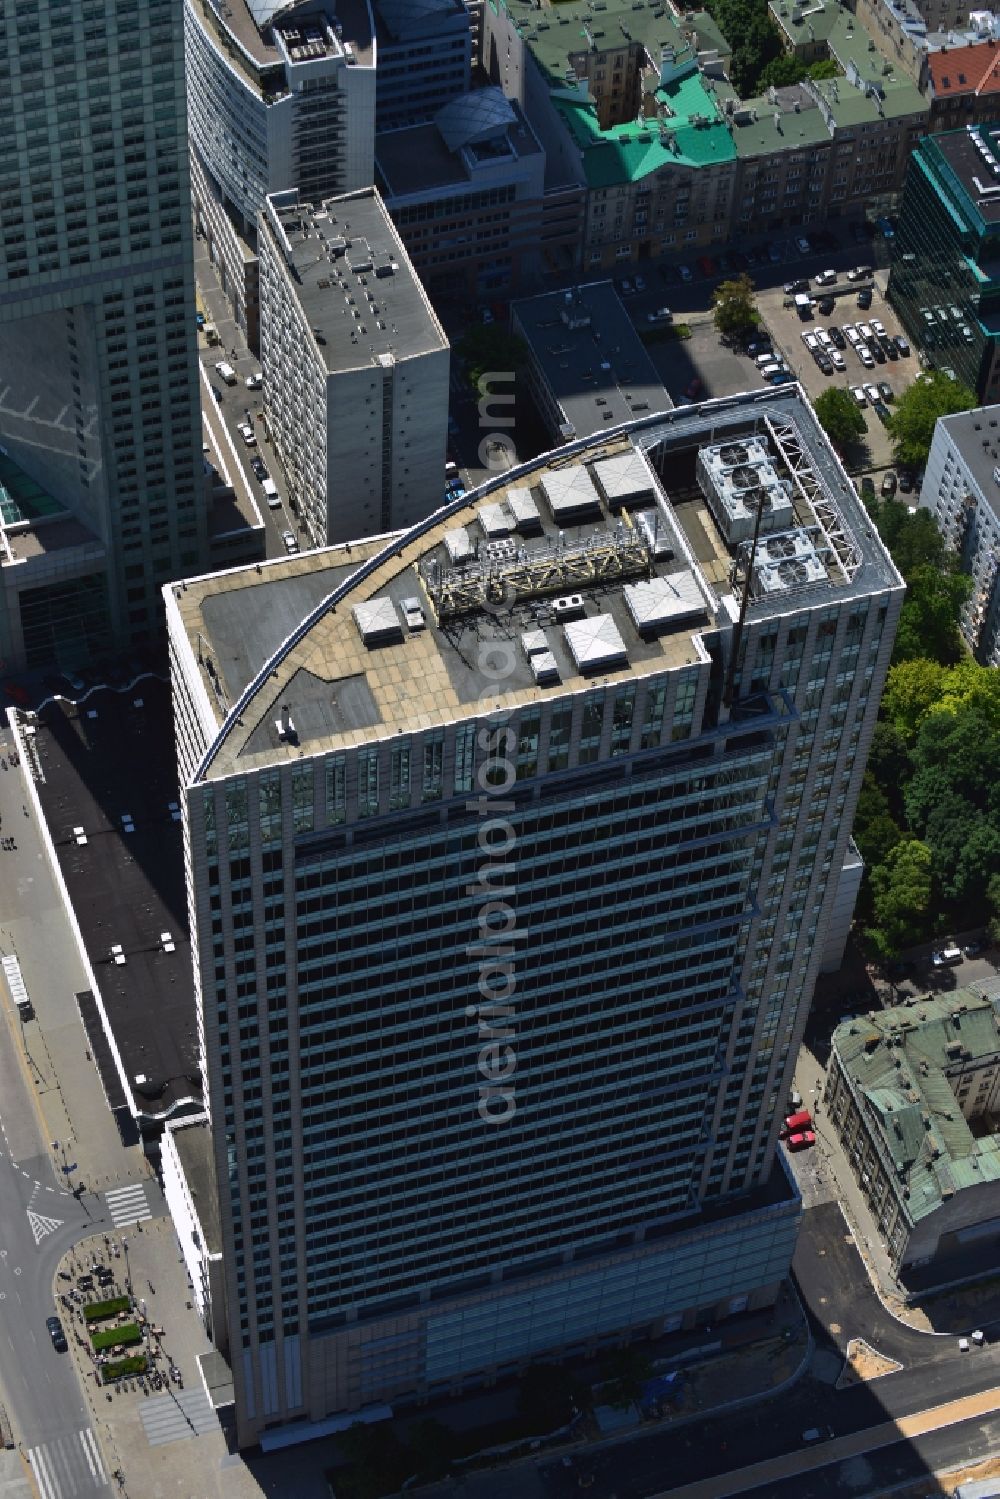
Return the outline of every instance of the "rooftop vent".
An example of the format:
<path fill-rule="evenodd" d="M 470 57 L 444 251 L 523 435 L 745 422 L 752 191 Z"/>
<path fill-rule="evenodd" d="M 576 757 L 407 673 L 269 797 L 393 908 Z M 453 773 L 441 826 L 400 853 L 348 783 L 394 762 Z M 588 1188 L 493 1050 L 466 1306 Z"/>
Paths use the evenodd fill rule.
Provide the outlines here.
<path fill-rule="evenodd" d="M 352 613 L 363 643 L 370 649 L 375 647 L 398 642 L 403 639 L 403 631 L 392 600 L 382 596 L 354 606 Z"/>
<path fill-rule="evenodd" d="M 613 618 L 609 615 L 599 615 L 578 620 L 565 626 L 564 637 L 578 669 L 584 675 L 615 668 L 627 664 L 627 651 Z"/>

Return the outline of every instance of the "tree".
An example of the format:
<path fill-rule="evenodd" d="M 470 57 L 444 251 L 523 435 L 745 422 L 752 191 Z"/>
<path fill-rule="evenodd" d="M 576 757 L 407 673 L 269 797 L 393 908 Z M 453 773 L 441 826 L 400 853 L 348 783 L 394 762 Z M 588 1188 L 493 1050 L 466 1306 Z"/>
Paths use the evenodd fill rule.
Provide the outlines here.
<path fill-rule="evenodd" d="M 458 1450 L 458 1443 L 455 1433 L 436 1419 L 428 1418 L 414 1424 L 407 1433 L 407 1445 L 413 1458 L 418 1473 L 423 1477 L 440 1478 L 446 1473 Z"/>
<path fill-rule="evenodd" d="M 921 723 L 929 711 L 938 703 L 950 674 L 947 668 L 939 662 L 921 657 L 916 657 L 893 665 L 888 674 L 881 705 L 882 722 L 879 729 L 891 725 L 907 746 L 914 742 Z"/>
<path fill-rule="evenodd" d="M 527 348 L 524 341 L 497 325 L 474 325 L 468 328 L 457 347 L 457 351 L 465 366 L 466 378 L 476 393 L 480 394 L 480 383 L 484 375 L 491 374 L 509 377 L 523 369 L 527 361 Z"/>
<path fill-rule="evenodd" d="M 942 571 L 927 563 L 915 568 L 908 580 L 908 592 L 902 608 L 892 659 L 894 663 L 920 658 L 930 658 L 947 665 L 957 663 L 965 652 L 958 626 L 962 608 L 972 591 L 972 580 L 964 574 Z"/>
<path fill-rule="evenodd" d="M 824 80 L 838 77 L 842 74 L 839 65 L 831 58 L 823 58 L 815 61 L 808 66 L 807 75 L 811 80 Z"/>
<path fill-rule="evenodd" d="M 644 1384 L 653 1377 L 652 1363 L 644 1351 L 635 1347 L 611 1350 L 602 1361 L 602 1376 L 611 1387 L 603 1393 L 605 1403 L 621 1408 L 626 1408 L 638 1399 Z"/>
<path fill-rule="evenodd" d="M 760 74 L 757 84 L 757 90 L 764 90 L 770 87 L 782 87 L 796 84 L 809 75 L 805 64 L 788 54 L 783 54 L 769 61 Z"/>
<path fill-rule="evenodd" d="M 864 419 L 854 399 L 847 390 L 839 387 L 828 387 L 814 401 L 814 410 L 821 425 L 835 447 L 842 451 L 863 436 L 867 430 Z"/>
<path fill-rule="evenodd" d="M 903 839 L 904 834 L 893 818 L 887 797 L 870 773 L 866 773 L 859 796 L 854 824 L 853 835 L 867 866 L 872 868 L 884 862 L 890 852 Z"/>
<path fill-rule="evenodd" d="M 713 291 L 714 315 L 715 326 L 722 335 L 739 336 L 756 326 L 757 316 L 753 301 L 754 286 L 748 274 L 741 274 L 735 278 L 721 282 Z"/>
<path fill-rule="evenodd" d="M 868 929 L 868 936 L 884 957 L 895 957 L 906 946 L 921 939 L 925 934 L 927 914 L 930 906 L 932 854 L 930 848 L 918 839 L 909 838 L 902 841 L 892 848 L 883 863 L 873 869 L 871 875 L 872 908 L 875 925 Z"/>
<path fill-rule="evenodd" d="M 939 371 L 921 375 L 899 398 L 886 423 L 893 445 L 894 458 L 897 464 L 917 469 L 926 462 L 936 421 L 940 417 L 971 409 L 976 405 L 976 394 L 956 378 Z"/>
<path fill-rule="evenodd" d="M 895 499 L 876 500 L 868 505 L 881 537 L 904 578 L 908 579 L 918 566 L 927 564 L 952 570 L 952 562 L 947 558 L 944 541 L 933 515 L 929 510 L 919 508 L 911 513 L 910 508 Z"/>
<path fill-rule="evenodd" d="M 348 1430 L 338 1435 L 337 1446 L 350 1465 L 346 1472 L 338 1469 L 336 1475 L 336 1493 L 344 1499 L 380 1499 L 383 1495 L 394 1493 L 409 1474 L 412 1465 L 404 1449 L 391 1430 L 382 1425 L 376 1426 L 356 1421 Z"/>
<path fill-rule="evenodd" d="M 540 1432 L 556 1430 L 566 1425 L 572 1418 L 575 1409 L 581 1406 L 585 1394 L 569 1371 L 558 1365 L 541 1363 L 530 1365 L 521 1377 L 518 1395 L 518 1407 L 521 1414 Z"/>

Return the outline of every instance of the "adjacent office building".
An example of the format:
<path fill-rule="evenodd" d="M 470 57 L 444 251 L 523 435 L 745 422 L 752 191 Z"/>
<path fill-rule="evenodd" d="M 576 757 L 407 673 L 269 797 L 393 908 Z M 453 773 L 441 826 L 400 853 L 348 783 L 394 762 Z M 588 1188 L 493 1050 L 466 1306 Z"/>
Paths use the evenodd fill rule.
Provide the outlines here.
<path fill-rule="evenodd" d="M 546 255 L 554 251 L 552 239 L 543 235 L 546 157 L 538 139 L 517 105 L 506 99 L 500 89 L 486 86 L 455 99 L 439 111 L 431 123 L 380 133 L 376 140 L 376 161 L 379 185 L 411 258 L 430 294 L 453 298 L 466 293 L 471 301 L 506 295 L 514 286 L 538 280 Z M 564 243 L 579 218 L 570 214 L 563 237 Z"/>
<path fill-rule="evenodd" d="M 189 107 L 192 188 L 197 231 L 204 239 L 251 349 L 257 350 L 259 335 L 259 267 L 257 255 L 257 218 L 269 193 L 297 188 L 312 201 L 372 184 L 375 123 L 375 48 L 370 10 L 364 0 L 338 0 L 337 5 L 308 0 L 184 0 L 184 18 Z"/>
<path fill-rule="evenodd" d="M 1000 277 L 997 270 L 997 252 L 1000 245 L 1000 128 L 970 126 L 921 140 L 910 161 L 893 248 L 888 293 L 910 337 L 934 367 L 952 372 L 988 404 L 1000 397 Z"/>
<path fill-rule="evenodd" d="M 973 593 L 963 609 L 960 625 L 966 644 L 983 665 L 1000 666 L 1000 406 L 990 406 L 938 419 L 921 489 L 920 504 L 932 512 L 950 550 L 958 556 L 962 567 L 973 578 Z"/>
<path fill-rule="evenodd" d="M 669 410 L 673 404 L 611 281 L 599 281 L 560 292 L 549 293 L 516 302 L 511 309 L 511 330 L 524 341 L 527 351 L 527 377 L 533 402 L 555 445 L 615 427 L 645 413 Z"/>
<path fill-rule="evenodd" d="M 5 107 L 7 149 L 0 167 L 0 391 L 0 430 L 7 501 L 0 506 L 0 652 L 9 670 L 56 660 L 71 667 L 116 645 L 146 639 L 157 627 L 162 582 L 206 565 L 206 502 L 202 479 L 181 19 L 172 0 L 39 0 L 6 8 L 0 80 Z M 12 487 L 24 502 L 9 502 Z"/>
<path fill-rule="evenodd" d="M 824 1095 L 828 1118 L 838 1133 L 903 1290 L 912 1295 L 995 1272 L 1000 1234 L 1000 1142 L 994 1128 L 1000 1108 L 1000 984 L 993 980 L 946 994 L 908 999 L 904 1004 L 841 1024 L 834 1031 Z"/>
<path fill-rule="evenodd" d="M 372 0 L 377 58 L 377 127 L 379 132 L 427 122 L 445 105 L 469 90 L 471 79 L 472 40 L 470 14 L 462 0 Z"/>
<path fill-rule="evenodd" d="M 412 524 L 438 507 L 444 493 L 450 358 L 450 346 L 377 191 L 371 188 L 312 207 L 293 192 L 269 195 L 261 222 L 261 345 L 266 422 L 289 483 L 290 500 L 315 546 Z"/>
<path fill-rule="evenodd" d="M 213 1136 L 240 1443 L 319 1434 L 401 1404 L 494 1380 L 537 1357 L 592 1351 L 603 1342 L 708 1322 L 773 1301 L 792 1252 L 801 1205 L 775 1147 L 795 1057 L 825 942 L 904 587 L 804 398 L 785 387 L 648 416 L 559 448 L 488 483 L 410 530 L 166 589 L 201 1040 Z"/>

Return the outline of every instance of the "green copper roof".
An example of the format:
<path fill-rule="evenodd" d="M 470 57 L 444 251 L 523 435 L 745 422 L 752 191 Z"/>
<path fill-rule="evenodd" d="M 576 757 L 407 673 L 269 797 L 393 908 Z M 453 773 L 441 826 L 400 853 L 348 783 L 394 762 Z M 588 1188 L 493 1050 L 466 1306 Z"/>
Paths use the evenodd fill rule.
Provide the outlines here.
<path fill-rule="evenodd" d="M 991 1133 L 974 1133 L 960 1106 L 949 1077 L 974 1066 L 974 1058 L 993 1059 L 1000 1049 L 1000 982 L 993 980 L 948 994 L 918 1000 L 842 1024 L 834 1032 L 834 1044 L 844 1069 L 853 1080 L 872 1129 L 895 1167 L 898 1180 L 907 1190 L 906 1208 L 913 1222 L 919 1221 L 957 1191 L 987 1181 L 1000 1181 L 1000 1137 Z"/>
<path fill-rule="evenodd" d="M 672 114 L 665 122 L 662 136 L 659 121 L 640 121 L 601 131 L 595 105 L 582 97 L 554 96 L 555 104 L 583 155 L 583 163 L 589 187 L 599 187 L 634 181 L 670 166 L 693 168 L 736 160 L 736 152 L 728 130 L 712 96 L 697 73 L 659 90 L 656 97 L 669 104 Z M 706 123 L 693 123 L 696 118 Z"/>

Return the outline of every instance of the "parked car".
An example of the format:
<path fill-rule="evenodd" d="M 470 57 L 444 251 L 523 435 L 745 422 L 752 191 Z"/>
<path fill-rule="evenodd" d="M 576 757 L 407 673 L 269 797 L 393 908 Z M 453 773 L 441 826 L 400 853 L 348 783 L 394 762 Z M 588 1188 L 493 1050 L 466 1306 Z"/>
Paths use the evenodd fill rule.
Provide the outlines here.
<path fill-rule="evenodd" d="M 864 280 L 871 276 L 872 272 L 872 267 L 865 265 L 859 265 L 847 271 L 847 281 L 856 282 Z"/>
<path fill-rule="evenodd" d="M 773 353 L 772 345 L 769 339 L 757 339 L 747 343 L 745 352 L 749 356 L 755 358 L 762 354 L 767 354 L 770 358 Z"/>
<path fill-rule="evenodd" d="M 912 493 L 914 489 L 914 477 L 912 473 L 903 470 L 899 475 L 899 489 L 901 493 L 908 494 Z"/>
<path fill-rule="evenodd" d="M 906 338 L 901 335 L 895 335 L 893 340 L 900 355 L 905 356 L 910 354 L 910 346 Z"/>
<path fill-rule="evenodd" d="M 784 291 L 785 295 L 793 295 L 808 292 L 810 284 L 808 278 L 800 278 L 784 284 Z"/>
<path fill-rule="evenodd" d="M 884 325 L 880 319 L 873 317 L 870 321 L 871 326 L 875 333 L 881 337 L 886 333 Z"/>
<path fill-rule="evenodd" d="M 982 940 L 974 939 L 965 944 L 963 948 L 964 956 L 969 959 L 977 957 L 984 951 L 986 945 Z"/>
<path fill-rule="evenodd" d="M 829 329 L 829 333 L 832 344 L 839 350 L 843 351 L 847 345 L 847 341 L 844 335 L 838 327 L 832 325 Z"/>
<path fill-rule="evenodd" d="M 846 364 L 843 356 L 838 350 L 834 349 L 829 352 L 829 360 L 835 370 L 843 373 L 846 369 Z"/>
<path fill-rule="evenodd" d="M 259 454 L 255 454 L 250 461 L 250 466 L 254 475 L 259 482 L 263 482 L 268 476 L 268 471 L 262 459 Z"/>
<path fill-rule="evenodd" d="M 634 288 L 637 293 L 643 293 L 647 287 L 643 276 L 636 274 L 633 279 Z"/>
<path fill-rule="evenodd" d="M 776 243 L 773 243 L 767 247 L 767 256 L 771 263 L 777 264 L 782 259 L 783 247 Z"/>
<path fill-rule="evenodd" d="M 812 331 L 803 331 L 801 336 L 806 348 L 811 352 L 815 352 L 818 347 L 818 339 L 816 333 Z"/>
<path fill-rule="evenodd" d="M 870 351 L 876 363 L 881 364 L 886 364 L 886 356 L 879 342 L 873 339 L 869 346 Z"/>
<path fill-rule="evenodd" d="M 894 395 L 891 385 L 886 381 L 880 381 L 878 384 L 878 390 L 883 401 L 887 404 L 891 404 L 894 399 Z"/>
<path fill-rule="evenodd" d="M 862 288 L 857 295 L 857 306 L 862 310 L 866 310 L 871 307 L 872 299 L 872 293 L 870 288 Z"/>
<path fill-rule="evenodd" d="M 652 325 L 662 325 L 671 323 L 673 320 L 673 315 L 671 309 L 667 307 L 662 307 L 653 312 L 647 314 L 647 321 Z"/>
<path fill-rule="evenodd" d="M 693 274 L 689 266 L 682 264 L 678 266 L 678 272 L 682 281 L 685 282 L 690 282 L 693 278 Z"/>
<path fill-rule="evenodd" d="M 815 1133 L 809 1129 L 789 1136 L 787 1143 L 788 1149 L 793 1152 L 807 1149 L 815 1145 Z"/>
<path fill-rule="evenodd" d="M 819 300 L 818 305 L 818 310 L 822 316 L 829 316 L 835 311 L 835 299 L 826 297 Z"/>
<path fill-rule="evenodd" d="M 256 438 L 252 426 L 248 421 L 239 426 L 238 430 L 245 444 L 249 447 L 256 446 Z"/>
<path fill-rule="evenodd" d="M 46 1319 L 46 1327 L 54 1349 L 59 1353 L 67 1353 L 68 1346 L 61 1320 L 56 1316 L 51 1316 Z"/>
<path fill-rule="evenodd" d="M 815 275 L 814 280 L 817 285 L 828 285 L 837 281 L 837 272 L 833 269 L 824 269 Z"/>
<path fill-rule="evenodd" d="M 717 266 L 711 257 L 706 254 L 698 258 L 697 263 L 700 271 L 706 277 L 714 276 L 717 272 Z"/>
<path fill-rule="evenodd" d="M 932 963 L 935 967 L 954 966 L 960 964 L 962 960 L 962 951 L 956 943 L 949 941 L 943 947 L 932 952 Z"/>
<path fill-rule="evenodd" d="M 856 347 L 859 360 L 865 368 L 870 369 L 874 367 L 874 359 L 867 345 L 860 341 Z"/>
<path fill-rule="evenodd" d="M 897 480 L 894 472 L 889 471 L 884 475 L 881 487 L 881 493 L 883 497 L 890 498 L 895 495 L 897 486 Z"/>
<path fill-rule="evenodd" d="M 889 361 L 894 362 L 898 361 L 899 357 L 899 352 L 894 341 L 888 335 L 879 337 L 879 344 Z"/>
<path fill-rule="evenodd" d="M 262 376 L 260 372 L 248 374 L 245 378 L 245 384 L 248 389 L 257 389 L 261 388 L 263 383 Z"/>
<path fill-rule="evenodd" d="M 282 532 L 282 539 L 286 552 L 290 554 L 297 552 L 299 549 L 294 533 L 290 530 L 286 530 Z"/>
<path fill-rule="evenodd" d="M 798 236 L 795 241 L 795 245 L 797 250 L 800 254 L 805 255 L 812 253 L 812 247 L 808 238 L 804 236 Z"/>
<path fill-rule="evenodd" d="M 231 386 L 237 384 L 237 378 L 236 373 L 232 366 L 226 361 L 219 361 L 214 366 L 216 372 L 223 380 L 226 384 Z"/>
<path fill-rule="evenodd" d="M 860 409 L 867 406 L 867 399 L 863 386 L 851 387 L 851 394 Z"/>

